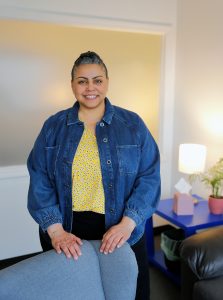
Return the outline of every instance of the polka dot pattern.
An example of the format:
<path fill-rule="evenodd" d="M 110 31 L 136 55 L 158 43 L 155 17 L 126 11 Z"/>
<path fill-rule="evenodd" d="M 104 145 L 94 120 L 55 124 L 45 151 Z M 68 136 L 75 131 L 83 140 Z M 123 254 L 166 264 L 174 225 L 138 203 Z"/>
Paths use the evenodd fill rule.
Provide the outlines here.
<path fill-rule="evenodd" d="M 73 211 L 91 211 L 104 214 L 105 212 L 105 199 L 101 171 L 99 155 L 97 143 L 96 138 L 92 131 L 86 127 L 85 128 L 82 137 L 79 144 L 73 161 L 72 168 L 72 193 Z"/>

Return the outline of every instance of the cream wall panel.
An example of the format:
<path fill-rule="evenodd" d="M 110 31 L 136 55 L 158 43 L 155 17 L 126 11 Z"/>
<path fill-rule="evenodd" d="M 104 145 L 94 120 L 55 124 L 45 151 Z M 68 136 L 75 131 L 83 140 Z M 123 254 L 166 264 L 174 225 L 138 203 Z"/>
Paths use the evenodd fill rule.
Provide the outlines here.
<path fill-rule="evenodd" d="M 108 96 L 114 104 L 121 106 L 138 113 L 144 120 L 154 136 L 158 141 L 158 124 L 161 57 L 161 36 L 147 34 L 75 28 L 60 25 L 22 21 L 0 21 L 0 33 L 2 37 L 0 41 L 0 83 L 1 105 L 0 120 L 1 148 L 0 165 L 6 165 L 23 164 L 41 127 L 44 120 L 50 115 L 62 109 L 72 106 L 75 100 L 70 87 L 70 71 L 74 61 L 80 53 L 89 50 L 94 50 L 101 55 L 108 67 L 110 80 L 110 86 Z"/>

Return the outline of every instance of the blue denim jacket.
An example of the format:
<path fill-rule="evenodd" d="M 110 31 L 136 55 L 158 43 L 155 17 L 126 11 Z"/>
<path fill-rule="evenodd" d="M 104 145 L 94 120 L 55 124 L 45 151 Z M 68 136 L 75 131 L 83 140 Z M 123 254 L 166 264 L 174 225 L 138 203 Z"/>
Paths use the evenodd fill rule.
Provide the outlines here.
<path fill-rule="evenodd" d="M 105 225 L 107 229 L 116 224 L 125 216 L 132 218 L 137 224 L 128 241 L 130 245 L 135 244 L 143 234 L 146 220 L 152 215 L 156 208 L 160 195 L 160 164 L 158 147 L 146 126 L 137 114 L 112 105 L 107 98 L 104 117 L 96 126 L 96 135 L 101 165 L 102 177 L 105 195 Z M 30 176 L 30 183 L 28 195 L 28 211 L 44 232 L 51 225 L 55 223 L 62 223 L 65 230 L 70 232 L 72 227 L 72 179 L 71 172 L 73 159 L 84 129 L 84 125 L 78 118 L 79 105 L 77 101 L 73 107 L 51 116 L 45 123 L 28 158 L 28 168 Z"/>

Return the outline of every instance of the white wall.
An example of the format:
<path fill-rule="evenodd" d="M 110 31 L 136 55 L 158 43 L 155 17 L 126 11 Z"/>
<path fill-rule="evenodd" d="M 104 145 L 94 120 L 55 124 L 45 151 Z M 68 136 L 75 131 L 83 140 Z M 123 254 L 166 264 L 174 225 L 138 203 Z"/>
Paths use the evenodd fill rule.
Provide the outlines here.
<path fill-rule="evenodd" d="M 180 175 L 177 171 L 177 166 L 178 144 L 188 142 L 205 144 L 207 147 L 207 166 L 213 163 L 223 156 L 223 30 L 223 20 L 222 16 L 223 8 L 223 4 L 222 0 L 178 0 L 178 7 L 177 36 L 176 51 L 177 55 L 176 66 L 176 86 L 174 132 L 174 150 L 175 158 L 173 168 L 173 183 L 178 180 Z M 209 192 L 203 185 L 198 184 L 194 186 L 193 191 L 207 197 Z"/>
<path fill-rule="evenodd" d="M 15 167 L 1 167 L 0 170 L 0 234 L 1 238 L 0 255 L 0 260 L 8 258 L 37 252 L 42 250 L 38 238 L 38 225 L 33 220 L 26 209 L 27 205 L 27 197 L 29 178 L 27 169 L 23 166 L 17 166 Z"/>
<path fill-rule="evenodd" d="M 153 32 L 163 35 L 163 49 L 161 95 L 160 104 L 160 138 L 159 145 L 161 150 L 162 158 L 163 194 L 168 195 L 170 187 L 172 162 L 172 140 L 173 134 L 172 130 L 173 112 L 175 47 L 176 5 L 178 0 L 142 0 L 138 1 L 128 0 L 118 1 L 120 0 L 108 1 L 96 0 L 89 5 L 89 0 L 75 1 L 68 0 L 51 2 L 42 0 L 36 1 L 24 0 L 4 1 L 0 0 L 0 18 L 5 19 L 14 19 L 43 21 L 66 24 L 77 26 L 97 28 L 115 29 L 123 31 L 134 31 L 149 33 Z M 0 250 L 0 259 L 21 255 L 28 253 L 39 251 L 39 244 L 37 236 L 37 226 L 28 215 L 26 209 L 26 198 L 28 183 L 28 177 L 22 174 L 16 178 L 13 175 L 7 176 L 8 170 L 4 168 L 0 170 L 2 174 L 0 184 L 1 195 L 0 195 L 1 229 L 5 229 L 2 234 L 4 237 L 5 245 L 3 250 Z"/>

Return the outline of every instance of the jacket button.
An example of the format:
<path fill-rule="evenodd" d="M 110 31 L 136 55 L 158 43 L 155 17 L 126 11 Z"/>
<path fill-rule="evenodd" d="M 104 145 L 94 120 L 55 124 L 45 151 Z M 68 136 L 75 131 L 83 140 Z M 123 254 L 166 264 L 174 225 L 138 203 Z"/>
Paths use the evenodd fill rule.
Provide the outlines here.
<path fill-rule="evenodd" d="M 111 208 L 110 211 L 111 213 L 115 213 L 115 209 Z"/>
<path fill-rule="evenodd" d="M 113 186 L 111 182 L 109 185 L 109 188 L 112 188 Z"/>
<path fill-rule="evenodd" d="M 108 142 L 108 139 L 107 138 L 103 138 L 103 142 L 106 143 Z"/>
<path fill-rule="evenodd" d="M 107 160 L 107 164 L 111 164 L 111 160 Z"/>
<path fill-rule="evenodd" d="M 100 127 L 104 127 L 104 123 L 102 121 L 100 124 Z"/>

